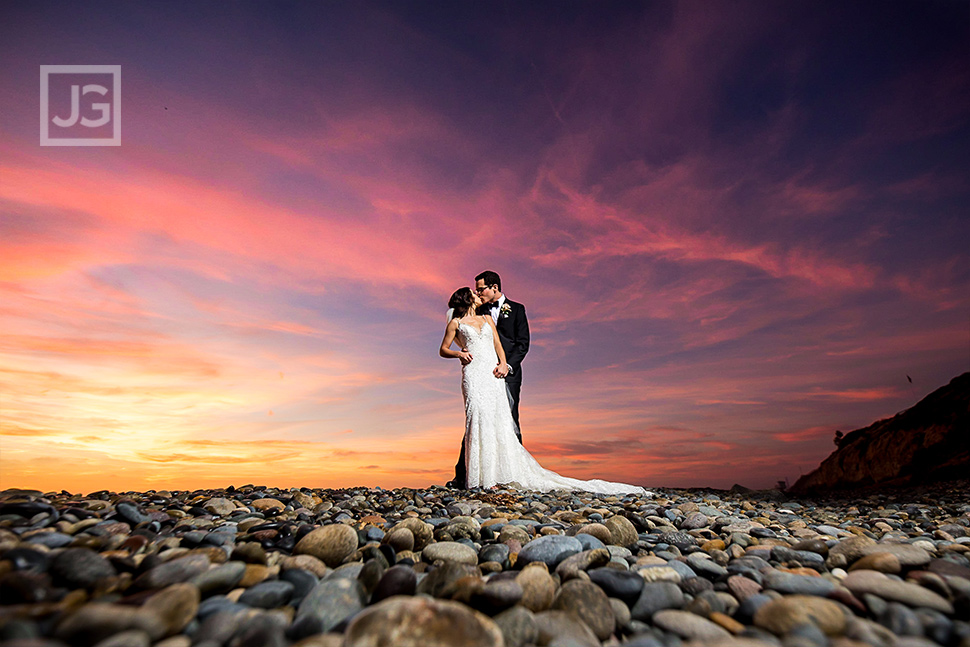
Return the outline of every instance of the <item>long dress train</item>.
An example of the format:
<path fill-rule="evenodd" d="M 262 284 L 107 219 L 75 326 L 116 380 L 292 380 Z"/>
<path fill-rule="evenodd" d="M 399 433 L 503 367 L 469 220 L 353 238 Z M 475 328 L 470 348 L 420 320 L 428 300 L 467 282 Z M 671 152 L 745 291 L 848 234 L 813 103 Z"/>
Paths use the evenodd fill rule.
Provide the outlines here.
<path fill-rule="evenodd" d="M 462 390 L 465 405 L 466 425 L 464 438 L 468 487 L 489 487 L 500 484 L 526 490 L 549 491 L 559 489 L 588 491 L 609 494 L 634 494 L 647 496 L 652 494 L 642 487 L 596 479 L 586 481 L 562 476 L 541 466 L 517 439 L 504 380 L 496 378 L 492 372 L 498 361 L 494 347 L 492 327 L 487 323 L 480 329 L 466 323 L 459 322 L 458 331 L 464 346 L 473 355 L 473 360 L 462 368 Z"/>

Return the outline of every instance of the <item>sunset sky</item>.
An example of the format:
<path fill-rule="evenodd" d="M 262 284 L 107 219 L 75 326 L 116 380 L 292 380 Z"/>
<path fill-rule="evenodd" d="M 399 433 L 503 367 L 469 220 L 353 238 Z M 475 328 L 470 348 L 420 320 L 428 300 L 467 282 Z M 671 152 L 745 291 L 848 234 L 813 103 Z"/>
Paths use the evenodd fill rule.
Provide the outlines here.
<path fill-rule="evenodd" d="M 579 478 L 599 477 L 652 486 L 764 487 L 811 471 L 833 448 L 834 430 L 849 431 L 904 409 L 970 367 L 970 8 L 967 2 L 724 2 L 308 2 L 4 3 L 0 20 L 0 486 L 77 491 L 204 488 L 255 483 L 280 487 L 425 486 L 451 479 L 464 425 L 458 362 L 437 357 L 449 294 L 486 268 L 501 273 L 507 297 L 526 304 L 534 342 L 523 366 L 521 423 L 526 446 L 545 466 Z M 40 65 L 121 65 L 121 146 L 39 146 Z"/>

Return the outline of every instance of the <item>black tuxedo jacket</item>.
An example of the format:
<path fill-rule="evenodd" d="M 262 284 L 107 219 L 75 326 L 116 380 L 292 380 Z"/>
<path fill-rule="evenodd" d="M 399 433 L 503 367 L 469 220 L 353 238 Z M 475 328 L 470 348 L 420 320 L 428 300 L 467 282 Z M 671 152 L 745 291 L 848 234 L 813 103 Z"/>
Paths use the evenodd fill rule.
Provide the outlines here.
<path fill-rule="evenodd" d="M 521 363 L 529 350 L 530 342 L 530 333 L 525 308 L 522 304 L 510 300 L 506 297 L 505 302 L 511 309 L 507 316 L 500 312 L 496 324 L 501 344 L 506 355 L 506 361 L 512 369 L 513 373 L 505 378 L 510 382 L 521 382 Z M 489 309 L 483 306 L 484 314 L 489 314 Z"/>

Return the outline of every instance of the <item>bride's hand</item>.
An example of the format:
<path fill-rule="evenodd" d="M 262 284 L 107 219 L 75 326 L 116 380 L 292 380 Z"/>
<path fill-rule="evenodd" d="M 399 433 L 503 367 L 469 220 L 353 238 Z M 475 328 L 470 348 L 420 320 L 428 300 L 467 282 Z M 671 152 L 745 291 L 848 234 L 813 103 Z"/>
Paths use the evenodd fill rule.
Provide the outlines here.
<path fill-rule="evenodd" d="M 505 363 L 500 363 L 493 371 L 493 373 L 496 377 L 501 379 L 506 377 L 509 371 L 509 366 Z"/>
<path fill-rule="evenodd" d="M 462 365 L 468 365 L 472 361 L 473 357 L 471 353 L 463 349 L 463 350 L 458 353 L 458 357 Z"/>

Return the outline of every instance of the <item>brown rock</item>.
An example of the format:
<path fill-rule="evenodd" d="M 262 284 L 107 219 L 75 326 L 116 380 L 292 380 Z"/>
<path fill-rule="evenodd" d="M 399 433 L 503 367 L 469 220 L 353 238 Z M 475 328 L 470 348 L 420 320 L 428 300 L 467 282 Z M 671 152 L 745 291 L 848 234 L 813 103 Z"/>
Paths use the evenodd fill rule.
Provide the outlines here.
<path fill-rule="evenodd" d="M 612 533 L 605 525 L 598 523 L 590 523 L 580 527 L 576 534 L 587 534 L 592 536 L 601 541 L 604 545 L 608 545 L 612 543 Z"/>
<path fill-rule="evenodd" d="M 606 640 L 613 632 L 615 625 L 615 616 L 608 598 L 604 592 L 595 583 L 578 580 L 572 580 L 565 583 L 560 590 L 553 603 L 552 608 L 573 613 L 589 627 L 600 641 Z"/>
<path fill-rule="evenodd" d="M 515 581 L 522 587 L 524 593 L 520 604 L 531 611 L 536 612 L 544 611 L 552 605 L 556 592 L 556 585 L 545 564 L 537 561 L 525 567 L 517 576 Z"/>
<path fill-rule="evenodd" d="M 351 555 L 357 549 L 358 543 L 357 533 L 351 527 L 341 524 L 332 524 L 315 529 L 302 538 L 296 545 L 294 549 L 294 554 L 309 554 L 320 559 L 328 566 L 332 568 L 339 566 L 347 556 Z"/>
<path fill-rule="evenodd" d="M 627 518 L 619 515 L 614 515 L 605 521 L 605 525 L 609 530 L 611 534 L 611 539 L 610 544 L 621 546 L 629 546 L 635 544 L 638 539 L 638 535 L 634 526 Z"/>
<path fill-rule="evenodd" d="M 877 552 L 868 554 L 857 560 L 850 566 L 849 571 L 862 570 L 870 570 L 893 574 L 901 572 L 901 565 L 898 558 L 894 555 L 890 553 Z"/>
<path fill-rule="evenodd" d="M 846 628 L 846 617 L 837 603 L 817 596 L 797 595 L 790 595 L 767 603 L 757 610 L 754 619 L 754 624 L 777 635 L 784 635 L 797 625 L 808 623 L 814 624 L 826 634 L 832 636 L 842 635 Z"/>
<path fill-rule="evenodd" d="M 149 598 L 141 607 L 143 611 L 151 613 L 160 619 L 165 627 L 165 635 L 170 636 L 181 632 L 196 615 L 201 597 L 199 589 L 193 584 L 181 583 L 170 586 Z"/>
<path fill-rule="evenodd" d="M 251 505 L 258 511 L 264 511 L 272 509 L 282 509 L 286 507 L 281 501 L 271 498 L 263 498 L 252 501 Z"/>
<path fill-rule="evenodd" d="M 457 602 L 406 596 L 394 596 L 369 607 L 354 618 L 347 628 L 343 642 L 344 647 L 504 647 L 502 632 L 492 619 Z"/>

